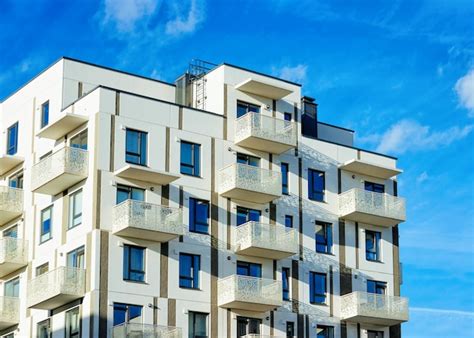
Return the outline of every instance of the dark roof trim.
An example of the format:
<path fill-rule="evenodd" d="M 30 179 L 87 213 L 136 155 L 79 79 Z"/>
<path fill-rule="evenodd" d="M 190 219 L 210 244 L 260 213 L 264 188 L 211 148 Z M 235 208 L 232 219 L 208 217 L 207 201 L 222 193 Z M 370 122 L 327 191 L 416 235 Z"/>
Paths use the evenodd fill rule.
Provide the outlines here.
<path fill-rule="evenodd" d="M 238 66 L 227 63 L 222 63 L 215 68 L 212 70 L 214 70 L 221 66 L 227 66 L 241 70 L 253 73 L 257 75 L 259 75 L 275 79 L 280 81 L 285 82 L 289 84 L 294 85 L 301 87 L 302 85 L 297 83 L 286 80 L 278 77 L 263 73 L 259 72 L 253 70 Z"/>
<path fill-rule="evenodd" d="M 327 123 L 323 123 L 325 122 L 318 121 L 318 124 L 320 124 L 328 126 L 339 129 L 353 133 L 355 133 L 355 131 L 351 129 L 346 128 L 334 125 Z"/>

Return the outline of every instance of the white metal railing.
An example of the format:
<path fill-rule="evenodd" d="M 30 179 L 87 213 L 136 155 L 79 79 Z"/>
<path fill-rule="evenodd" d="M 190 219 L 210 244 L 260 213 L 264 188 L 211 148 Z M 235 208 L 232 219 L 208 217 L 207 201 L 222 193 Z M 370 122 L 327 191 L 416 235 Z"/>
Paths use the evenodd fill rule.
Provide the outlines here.
<path fill-rule="evenodd" d="M 28 243 L 26 240 L 9 237 L 5 237 L 0 239 L 0 264 L 7 263 L 5 262 L 12 263 L 23 264 L 27 264 L 28 260 Z"/>
<path fill-rule="evenodd" d="M 279 172 L 248 165 L 238 163 L 234 163 L 220 170 L 219 175 L 219 188 L 221 193 L 235 188 L 258 192 L 276 196 L 282 194 L 281 173 Z"/>
<path fill-rule="evenodd" d="M 129 199 L 115 206 L 113 213 L 113 231 L 115 232 L 130 227 L 139 229 L 155 231 L 180 235 L 183 235 L 186 227 L 183 223 L 183 218 L 182 209 L 158 205 L 142 201 L 132 200 Z"/>
<path fill-rule="evenodd" d="M 13 323 L 18 323 L 19 321 L 19 298 L 15 297 L 8 297 L 2 296 L 4 297 L 0 297 L 0 322 Z"/>
<path fill-rule="evenodd" d="M 403 297 L 392 296 L 356 291 L 341 297 L 341 319 L 348 319 L 356 316 L 360 316 L 376 318 L 383 318 L 393 320 L 408 321 L 408 299 Z"/>
<path fill-rule="evenodd" d="M 38 276 L 28 282 L 27 293 L 28 306 L 32 306 L 47 300 L 61 294 L 72 295 L 82 297 L 85 292 L 85 269 L 66 267 L 62 266 Z"/>
<path fill-rule="evenodd" d="M 347 215 L 355 211 L 395 219 L 402 220 L 406 220 L 405 199 L 384 193 L 379 193 L 357 188 L 353 188 L 339 195 L 339 212 L 341 216 Z"/>
<path fill-rule="evenodd" d="M 64 147 L 33 165 L 32 170 L 32 190 L 35 190 L 51 180 L 65 173 L 86 177 L 88 172 L 88 151 L 79 148 L 69 147 Z"/>
<path fill-rule="evenodd" d="M 114 326 L 112 329 L 112 338 L 136 338 L 140 337 L 161 338 L 182 338 L 182 332 L 181 328 L 165 326 L 149 324 L 133 323 L 125 323 Z"/>
<path fill-rule="evenodd" d="M 23 190 L 6 186 L 0 186 L 0 212 L 3 211 L 14 213 L 23 213 Z"/>
<path fill-rule="evenodd" d="M 235 228 L 233 239 L 237 250 L 251 247 L 255 247 L 292 253 L 296 254 L 298 251 L 298 245 L 297 234 L 295 229 L 285 227 L 280 225 L 263 223 L 250 221 Z"/>
<path fill-rule="evenodd" d="M 279 119 L 264 115 L 260 113 L 250 112 L 236 119 L 235 134 L 235 144 L 251 136 L 272 141 L 289 145 L 296 146 L 297 137 L 296 130 L 296 124 L 293 122 Z"/>
<path fill-rule="evenodd" d="M 226 304 L 235 301 L 262 304 L 266 304 L 278 306 L 282 306 L 282 285 L 281 281 L 247 276 L 233 275 L 219 280 L 218 282 L 219 304 Z"/>

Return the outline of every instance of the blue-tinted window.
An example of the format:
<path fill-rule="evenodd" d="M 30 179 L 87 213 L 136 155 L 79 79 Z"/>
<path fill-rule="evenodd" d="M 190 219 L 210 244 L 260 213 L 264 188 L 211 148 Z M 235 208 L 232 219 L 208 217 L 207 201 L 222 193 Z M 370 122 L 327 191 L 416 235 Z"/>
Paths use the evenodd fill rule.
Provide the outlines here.
<path fill-rule="evenodd" d="M 379 261 L 381 260 L 380 253 L 380 247 L 381 233 L 379 232 L 366 230 L 366 259 L 370 261 Z"/>
<path fill-rule="evenodd" d="M 308 169 L 308 195 L 309 199 L 322 202 L 324 201 L 325 189 L 325 173 L 323 172 L 311 169 Z"/>
<path fill-rule="evenodd" d="M 332 225 L 328 223 L 318 222 L 317 220 L 316 225 L 316 231 L 315 235 L 316 247 L 316 251 L 319 253 L 324 253 L 328 254 L 332 253 Z"/>
<path fill-rule="evenodd" d="M 198 289 L 199 287 L 200 262 L 200 256 L 198 255 L 187 254 L 181 253 L 179 257 L 179 286 L 183 288 L 187 288 Z"/>
<path fill-rule="evenodd" d="M 289 167 L 288 163 L 281 163 L 281 167 L 282 183 L 282 193 L 286 195 L 290 194 L 289 193 Z"/>
<path fill-rule="evenodd" d="M 258 222 L 260 221 L 261 211 L 259 210 L 252 209 L 241 207 L 237 207 L 237 225 L 240 225 L 251 221 Z"/>
<path fill-rule="evenodd" d="M 52 213 L 53 207 L 51 206 L 47 208 L 41 211 L 41 220 L 40 239 L 40 243 L 42 243 L 52 238 Z"/>
<path fill-rule="evenodd" d="M 18 143 L 18 122 L 16 122 L 16 123 L 9 127 L 7 131 L 7 154 L 10 155 L 14 155 L 17 153 Z"/>
<path fill-rule="evenodd" d="M 325 326 L 319 325 L 317 327 L 317 338 L 334 338 L 334 328 L 329 326 Z"/>
<path fill-rule="evenodd" d="M 123 270 L 123 279 L 129 281 L 144 282 L 145 280 L 145 248 L 129 245 L 124 245 Z"/>
<path fill-rule="evenodd" d="M 289 228 L 293 228 L 293 216 L 289 215 L 285 215 L 285 227 Z"/>
<path fill-rule="evenodd" d="M 209 202 L 192 198 L 190 198 L 189 203 L 189 229 L 191 232 L 195 232 L 207 234 L 209 233 Z"/>
<path fill-rule="evenodd" d="M 310 302 L 314 304 L 326 304 L 326 295 L 327 291 L 326 280 L 326 274 L 318 273 L 314 272 L 310 272 L 309 285 L 310 283 Z"/>
<path fill-rule="evenodd" d="M 126 129 L 126 162 L 129 163 L 141 165 L 147 165 L 147 133 L 145 132 L 130 129 Z"/>
<path fill-rule="evenodd" d="M 238 261 L 237 264 L 237 275 L 246 276 L 256 277 L 261 278 L 262 272 L 262 268 L 261 264 Z"/>
<path fill-rule="evenodd" d="M 131 187 L 123 185 L 118 185 L 117 187 L 116 204 L 119 204 L 126 200 L 131 199 L 131 200 L 144 201 L 145 196 L 145 192 L 143 189 Z"/>
<path fill-rule="evenodd" d="M 181 141 L 181 158 L 180 173 L 193 176 L 200 176 L 200 145 L 184 141 Z"/>
<path fill-rule="evenodd" d="M 290 298 L 290 269 L 288 268 L 282 268 L 282 284 L 283 296 L 283 300 L 289 300 Z"/>
<path fill-rule="evenodd" d="M 260 112 L 260 108 L 259 106 L 244 102 L 240 101 L 238 101 L 237 104 L 237 118 L 243 116 L 249 112 L 253 112 L 258 113 Z"/>
<path fill-rule="evenodd" d="M 113 307 L 114 311 L 113 316 L 113 325 L 119 325 L 124 323 L 129 322 L 136 318 L 140 317 L 142 314 L 142 306 L 134 305 L 119 303 L 114 303 Z"/>
<path fill-rule="evenodd" d="M 257 157 L 240 153 L 238 153 L 237 156 L 237 163 L 253 166 L 258 167 L 260 166 L 260 159 Z"/>
<path fill-rule="evenodd" d="M 381 294 L 385 294 L 386 290 L 387 283 L 385 282 L 376 281 L 372 280 L 367 280 L 367 292 L 370 293 Z"/>
<path fill-rule="evenodd" d="M 284 120 L 287 121 L 291 121 L 292 119 L 292 115 L 291 113 L 285 112 L 284 115 Z"/>
<path fill-rule="evenodd" d="M 41 109 L 41 129 L 49 124 L 49 101 L 46 101 L 46 102 L 42 104 Z"/>
<path fill-rule="evenodd" d="M 384 188 L 385 188 L 383 184 L 380 184 L 366 181 L 365 183 L 364 181 L 364 187 L 366 191 L 370 191 L 380 193 L 384 193 Z"/>

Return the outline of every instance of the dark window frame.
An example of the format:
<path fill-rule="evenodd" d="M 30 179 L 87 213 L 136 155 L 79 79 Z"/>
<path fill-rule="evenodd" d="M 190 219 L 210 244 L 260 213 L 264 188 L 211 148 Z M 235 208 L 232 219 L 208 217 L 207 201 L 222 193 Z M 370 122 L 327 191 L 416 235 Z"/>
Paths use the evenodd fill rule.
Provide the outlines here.
<path fill-rule="evenodd" d="M 189 231 L 202 234 L 209 234 L 209 225 L 210 209 L 210 205 L 209 201 L 195 198 L 189 198 Z M 204 203 L 207 207 L 207 214 L 206 221 L 204 222 L 198 220 L 199 218 L 197 214 L 197 205 L 204 205 Z M 207 230 L 200 230 L 201 227 Z"/>
<path fill-rule="evenodd" d="M 309 280 L 310 290 L 310 302 L 311 304 L 322 305 L 327 305 L 327 275 L 326 273 L 314 272 L 310 272 Z M 322 279 L 319 279 L 324 281 L 324 293 L 317 293 L 317 288 L 318 277 Z M 317 301 L 318 297 L 324 298 L 323 299 L 323 301 Z"/>
<path fill-rule="evenodd" d="M 333 326 L 323 325 L 317 325 L 317 329 L 327 330 L 327 332 L 322 337 L 321 333 L 316 332 L 317 336 L 317 338 L 334 338 L 334 328 Z"/>
<path fill-rule="evenodd" d="M 385 186 L 386 185 L 382 184 L 368 181 L 364 181 L 364 190 L 379 193 L 385 193 Z"/>
<path fill-rule="evenodd" d="M 249 112 L 260 113 L 261 107 L 261 106 L 247 102 L 239 100 L 237 100 L 236 111 L 236 117 L 239 118 L 249 113 Z M 240 106 L 245 109 L 245 113 L 239 116 L 239 106 Z M 251 110 L 252 107 L 255 110 Z"/>
<path fill-rule="evenodd" d="M 6 151 L 7 155 L 15 155 L 18 151 L 18 142 L 19 126 L 19 122 L 16 122 L 9 127 L 8 126 L 7 133 L 7 145 L 6 143 L 7 148 Z M 12 143 L 12 139 L 13 137 L 13 141 Z"/>
<path fill-rule="evenodd" d="M 146 190 L 141 188 L 135 187 L 130 186 L 121 184 L 117 184 L 116 191 L 116 204 L 119 204 L 124 202 L 127 200 L 133 200 L 145 202 L 145 192 Z M 143 193 L 143 198 L 142 200 L 134 199 L 133 196 L 133 192 L 135 191 Z M 123 200 L 119 202 L 119 192 L 125 192 L 128 194 L 128 198 Z"/>
<path fill-rule="evenodd" d="M 207 338 L 209 335 L 209 313 L 194 311 L 189 311 L 188 328 L 189 334 L 189 338 Z M 196 335 L 196 328 L 195 330 L 196 324 L 196 315 L 201 316 L 205 316 L 206 324 L 206 335 Z M 191 319 L 192 321 L 192 330 L 189 326 L 191 323 Z"/>
<path fill-rule="evenodd" d="M 319 226 L 323 228 L 324 233 L 324 237 L 319 236 L 317 231 L 315 231 L 315 251 L 319 253 L 326 254 L 332 254 L 333 240 L 333 235 L 332 231 L 333 227 L 331 223 L 316 221 L 315 223 L 317 227 Z M 322 246 L 326 247 L 322 250 L 319 248 Z"/>
<path fill-rule="evenodd" d="M 367 261 L 376 262 L 382 262 L 381 253 L 381 245 L 382 233 L 378 231 L 369 230 L 365 230 L 366 259 Z M 369 236 L 372 236 L 373 240 L 370 241 L 374 243 L 373 245 L 374 247 L 373 249 L 369 249 L 367 244 L 369 241 Z"/>
<path fill-rule="evenodd" d="M 187 141 L 181 140 L 180 151 L 180 173 L 184 175 L 196 177 L 201 177 L 201 144 L 191 142 Z M 190 155 L 191 153 L 191 158 L 187 164 L 187 161 L 183 161 L 183 145 L 191 146 Z M 190 173 L 185 171 L 182 169 L 190 169 Z"/>
<path fill-rule="evenodd" d="M 147 166 L 148 156 L 147 157 L 148 147 L 148 132 L 138 130 L 130 128 L 126 128 L 125 153 L 125 162 L 128 163 L 143 166 Z M 128 138 L 131 137 L 132 133 L 136 133 L 138 138 L 137 141 L 138 147 L 137 152 L 132 149 L 128 150 Z M 137 160 L 130 159 L 130 157 L 137 157 Z"/>
<path fill-rule="evenodd" d="M 308 199 L 319 202 L 325 202 L 326 181 L 326 177 L 325 172 L 319 170 L 313 169 L 308 169 Z M 314 188 L 315 183 L 314 180 L 315 176 L 323 177 L 322 178 L 322 190 L 319 191 L 315 191 Z"/>
<path fill-rule="evenodd" d="M 280 166 L 281 166 L 282 184 L 282 194 L 287 195 L 289 195 L 289 164 L 284 162 L 282 162 Z"/>
<path fill-rule="evenodd" d="M 286 121 L 291 122 L 292 120 L 292 118 L 293 114 L 289 112 L 284 112 L 284 121 Z"/>
<path fill-rule="evenodd" d="M 289 301 L 290 299 L 290 283 L 291 273 L 291 269 L 287 267 L 282 267 L 282 299 L 285 301 Z M 286 283 L 286 287 L 285 285 Z"/>
<path fill-rule="evenodd" d="M 374 280 L 367 280 L 367 292 L 370 293 L 376 294 L 385 295 L 387 291 L 387 282 L 380 281 Z M 376 292 L 371 292 L 369 286 L 371 284 L 373 284 L 373 290 Z M 383 290 L 383 292 L 381 293 L 377 291 L 379 290 Z"/>
<path fill-rule="evenodd" d="M 294 220 L 293 215 L 285 215 L 285 227 L 288 228 L 293 228 L 294 225 L 293 220 Z M 288 226 L 287 220 L 289 220 L 289 222 L 291 226 Z"/>
<path fill-rule="evenodd" d="M 196 254 L 180 253 L 179 256 L 179 287 L 185 289 L 200 290 L 200 283 L 201 261 L 201 256 Z M 181 267 L 183 263 L 181 259 L 183 257 L 189 257 L 191 263 L 189 269 L 188 275 L 183 275 L 182 272 Z M 185 282 L 190 282 L 191 286 L 184 285 Z"/>
<path fill-rule="evenodd" d="M 123 244 L 123 272 L 122 277 L 124 281 L 131 282 L 142 283 L 146 283 L 146 248 L 144 247 L 133 245 L 127 244 Z M 142 266 L 143 266 L 142 270 L 132 269 L 132 254 L 133 250 L 141 250 L 143 256 L 142 261 Z M 133 274 L 140 277 L 137 279 L 133 278 L 132 275 Z M 128 251 L 128 261 L 127 263 L 126 256 L 126 251 Z"/>
<path fill-rule="evenodd" d="M 42 244 L 52 239 L 53 216 L 53 212 L 54 210 L 53 205 L 51 205 L 41 210 L 40 215 L 40 244 Z M 44 227 L 45 221 L 43 218 L 43 213 L 44 215 L 48 209 L 50 214 L 49 221 L 49 231 L 47 232 L 44 231 Z M 47 235 L 45 234 L 49 234 L 48 238 L 43 239 L 43 235 Z"/>
<path fill-rule="evenodd" d="M 113 322 L 113 326 L 119 325 L 125 323 L 126 323 L 135 318 L 142 316 L 143 312 L 143 306 L 141 305 L 122 303 L 118 302 L 114 302 L 113 305 L 113 316 L 112 320 Z M 125 318 L 123 322 L 117 323 L 115 315 L 116 315 L 116 310 L 117 312 L 119 311 L 124 312 Z M 132 307 L 140 310 L 140 314 L 136 316 L 132 317 L 130 317 L 130 313 L 129 309 Z"/>
<path fill-rule="evenodd" d="M 254 277 L 258 278 L 262 278 L 262 264 L 258 263 L 249 262 L 243 261 L 237 261 L 237 267 L 236 265 L 237 274 L 240 276 Z M 252 269 L 252 267 L 257 267 L 259 272 L 259 275 L 257 276 L 253 276 L 251 275 Z M 243 268 L 247 270 L 247 274 L 239 274 L 239 268 Z"/>
<path fill-rule="evenodd" d="M 48 100 L 42 104 L 41 107 L 41 116 L 40 127 L 42 128 L 46 127 L 49 123 L 49 100 Z"/>

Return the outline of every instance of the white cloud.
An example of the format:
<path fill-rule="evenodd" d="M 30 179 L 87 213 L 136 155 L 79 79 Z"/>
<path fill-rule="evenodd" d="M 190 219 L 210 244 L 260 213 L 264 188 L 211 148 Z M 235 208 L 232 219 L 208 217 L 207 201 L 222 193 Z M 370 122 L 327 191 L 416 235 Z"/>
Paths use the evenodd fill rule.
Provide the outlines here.
<path fill-rule="evenodd" d="M 426 171 L 423 171 L 416 179 L 417 183 L 421 184 L 422 183 L 429 179 L 429 176 Z"/>
<path fill-rule="evenodd" d="M 468 110 L 470 117 L 474 117 L 474 68 L 467 72 L 467 74 L 460 78 L 456 83 L 454 87 L 461 105 Z"/>
<path fill-rule="evenodd" d="M 105 0 L 105 9 L 104 16 L 105 14 L 104 23 L 112 22 L 120 32 L 130 32 L 134 30 L 137 22 L 154 14 L 158 4 L 157 0 Z"/>
<path fill-rule="evenodd" d="M 171 20 L 166 23 L 165 30 L 166 34 L 172 36 L 178 36 L 180 35 L 194 32 L 200 23 L 205 19 L 205 15 L 204 6 L 202 2 L 197 3 L 197 0 L 191 0 L 188 8 L 183 9 L 181 5 L 179 7 L 178 5 L 174 6 L 176 16 Z"/>
<path fill-rule="evenodd" d="M 410 311 L 415 312 L 427 313 L 436 314 L 440 314 L 440 315 L 444 314 L 457 316 L 461 316 L 470 317 L 474 318 L 474 312 L 457 310 L 438 309 L 432 308 L 414 307 L 410 307 Z"/>
<path fill-rule="evenodd" d="M 295 66 L 285 66 L 278 70 L 274 71 L 275 75 L 286 80 L 302 84 L 306 79 L 308 66 L 303 64 L 299 64 Z"/>

